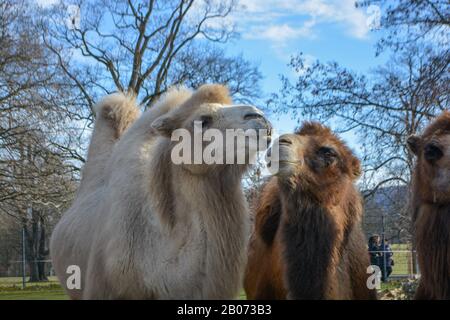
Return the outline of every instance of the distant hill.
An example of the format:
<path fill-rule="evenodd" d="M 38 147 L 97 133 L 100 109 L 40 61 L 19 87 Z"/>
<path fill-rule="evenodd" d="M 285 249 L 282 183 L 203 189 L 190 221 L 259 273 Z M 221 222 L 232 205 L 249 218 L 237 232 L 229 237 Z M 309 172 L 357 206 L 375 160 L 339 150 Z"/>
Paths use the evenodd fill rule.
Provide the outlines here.
<path fill-rule="evenodd" d="M 365 211 L 363 221 L 363 227 L 367 237 L 376 234 L 381 234 L 383 231 L 383 222 L 384 224 L 385 237 L 395 243 L 406 243 L 411 241 L 411 222 L 410 213 L 408 209 L 408 186 L 402 185 L 400 186 L 391 186 L 380 188 L 371 196 L 365 200 Z"/>

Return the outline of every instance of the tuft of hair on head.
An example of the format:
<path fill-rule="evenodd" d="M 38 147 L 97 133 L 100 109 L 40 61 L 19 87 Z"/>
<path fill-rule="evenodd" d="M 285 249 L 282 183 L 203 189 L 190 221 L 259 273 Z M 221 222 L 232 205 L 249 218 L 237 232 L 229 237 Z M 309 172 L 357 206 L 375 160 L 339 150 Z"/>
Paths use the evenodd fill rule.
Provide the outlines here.
<path fill-rule="evenodd" d="M 423 137 L 431 136 L 432 135 L 438 132 L 449 132 L 450 134 L 450 111 L 446 110 L 434 119 L 428 127 L 424 130 Z"/>
<path fill-rule="evenodd" d="M 183 103 L 178 107 L 173 109 L 166 114 L 158 118 L 152 123 L 151 127 L 163 136 L 169 137 L 173 131 L 179 127 L 183 121 L 191 115 L 200 105 L 208 103 L 228 104 L 232 104 L 232 100 L 229 94 L 229 91 L 227 87 L 219 84 L 207 84 L 200 87 Z"/>
<path fill-rule="evenodd" d="M 219 84 L 206 84 L 201 86 L 197 89 L 189 100 L 185 103 L 183 107 L 186 108 L 198 107 L 202 104 L 210 103 L 227 104 L 232 104 L 232 100 L 228 89 L 226 86 Z"/>
<path fill-rule="evenodd" d="M 94 107 L 94 112 L 98 121 L 107 120 L 114 129 L 117 137 L 121 135 L 129 126 L 133 122 L 139 117 L 140 111 L 137 105 L 135 93 L 129 92 L 116 92 L 103 97 Z"/>
<path fill-rule="evenodd" d="M 419 152 L 424 137 L 425 138 L 430 137 L 436 134 L 438 135 L 442 133 L 450 134 L 450 112 L 446 110 L 441 114 L 434 119 L 425 129 L 422 135 L 418 135 L 414 134 L 409 136 L 406 141 L 407 146 L 412 153 L 417 156 Z"/>
<path fill-rule="evenodd" d="M 318 122 L 314 121 L 305 121 L 296 131 L 295 133 L 301 135 L 333 135 L 332 131 L 327 127 Z"/>

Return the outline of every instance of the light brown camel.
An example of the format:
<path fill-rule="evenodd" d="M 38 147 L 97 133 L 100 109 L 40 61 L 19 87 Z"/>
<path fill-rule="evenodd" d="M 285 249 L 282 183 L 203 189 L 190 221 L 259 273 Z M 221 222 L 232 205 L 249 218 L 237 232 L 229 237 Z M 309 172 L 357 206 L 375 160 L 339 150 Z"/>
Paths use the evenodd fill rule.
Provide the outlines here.
<path fill-rule="evenodd" d="M 417 159 L 412 181 L 412 211 L 415 239 L 421 276 L 415 299 L 450 299 L 450 112 L 446 111 L 425 129 L 421 136 L 412 136 L 408 138 L 408 145 L 411 151 L 416 155 Z"/>
<path fill-rule="evenodd" d="M 360 224 L 363 212 L 361 198 L 353 183 L 360 174 L 360 163 L 344 143 L 327 128 L 317 123 L 306 122 L 295 134 L 282 135 L 278 140 L 279 159 L 269 156 L 272 166 L 274 161 L 278 161 L 279 171 L 267 184 L 262 191 L 256 212 L 255 230 L 250 241 L 249 259 L 245 275 L 245 289 L 249 299 L 376 299 L 376 291 L 367 287 L 368 276 L 367 269 L 370 264 L 365 238 Z"/>

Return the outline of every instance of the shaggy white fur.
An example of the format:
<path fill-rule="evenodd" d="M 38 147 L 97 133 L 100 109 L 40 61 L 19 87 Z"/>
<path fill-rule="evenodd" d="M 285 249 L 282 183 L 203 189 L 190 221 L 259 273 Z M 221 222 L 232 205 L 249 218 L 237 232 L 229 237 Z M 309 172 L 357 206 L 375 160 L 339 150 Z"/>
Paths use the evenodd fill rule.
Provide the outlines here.
<path fill-rule="evenodd" d="M 171 140 L 161 132 L 171 127 L 189 126 L 191 120 L 205 111 L 219 113 L 221 129 L 237 123 L 243 128 L 269 126 L 265 119 L 243 120 L 245 113 L 257 109 L 243 106 L 234 108 L 216 107 L 232 102 L 225 87 L 217 85 L 205 85 L 193 93 L 183 88 L 172 89 L 156 104 L 136 120 L 139 113 L 133 97 L 121 94 L 107 96 L 97 107 L 97 118 L 80 187 L 72 207 L 65 213 L 55 229 L 51 241 L 51 254 L 55 271 L 70 297 L 77 299 L 227 299 L 235 297 L 240 287 L 246 255 L 245 251 L 248 232 L 248 219 L 246 203 L 241 188 L 241 176 L 248 166 L 236 165 L 210 166 L 201 170 L 173 164 L 170 159 Z M 69 265 L 78 265 L 81 270 L 81 290 L 66 288 L 67 275 L 66 270 Z M 151 125 L 158 120 L 158 129 Z"/>

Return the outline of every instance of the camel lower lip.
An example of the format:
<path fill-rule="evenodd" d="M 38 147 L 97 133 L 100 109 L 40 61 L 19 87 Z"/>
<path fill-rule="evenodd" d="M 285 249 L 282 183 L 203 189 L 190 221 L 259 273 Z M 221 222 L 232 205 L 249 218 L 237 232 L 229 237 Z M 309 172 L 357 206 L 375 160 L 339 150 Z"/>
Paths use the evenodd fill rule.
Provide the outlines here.
<path fill-rule="evenodd" d="M 299 164 L 298 160 L 297 162 L 293 161 L 282 160 L 276 161 L 277 160 L 272 160 L 267 162 L 267 166 L 272 167 L 275 165 L 278 165 L 276 166 L 280 167 L 284 165 L 297 165 Z"/>
<path fill-rule="evenodd" d="M 279 159 L 278 163 L 281 164 L 287 163 L 288 164 L 298 164 L 298 161 L 281 160 L 280 161 Z"/>

